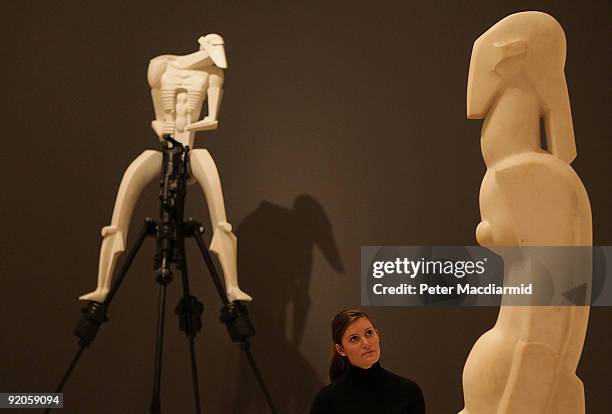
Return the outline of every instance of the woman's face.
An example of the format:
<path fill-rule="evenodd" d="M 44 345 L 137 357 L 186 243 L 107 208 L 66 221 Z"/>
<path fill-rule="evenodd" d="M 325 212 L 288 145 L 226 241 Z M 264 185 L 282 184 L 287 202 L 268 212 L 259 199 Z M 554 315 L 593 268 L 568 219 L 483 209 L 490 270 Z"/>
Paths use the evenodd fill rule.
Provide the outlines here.
<path fill-rule="evenodd" d="M 366 318 L 362 317 L 350 324 L 343 335 L 342 340 L 342 344 L 335 344 L 336 351 L 341 355 L 347 357 L 352 365 L 365 369 L 369 368 L 379 360 L 380 356 L 380 342 L 378 334 L 370 321 Z"/>

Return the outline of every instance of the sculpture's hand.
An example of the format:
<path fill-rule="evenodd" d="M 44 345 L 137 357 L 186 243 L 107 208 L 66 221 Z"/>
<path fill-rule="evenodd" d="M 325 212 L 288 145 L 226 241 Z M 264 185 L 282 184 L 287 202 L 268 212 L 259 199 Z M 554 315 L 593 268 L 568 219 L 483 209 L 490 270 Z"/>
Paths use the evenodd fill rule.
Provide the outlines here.
<path fill-rule="evenodd" d="M 163 135 L 168 134 L 174 134 L 176 129 L 176 125 L 174 121 L 164 121 L 163 124 L 162 129 L 162 133 Z"/>
<path fill-rule="evenodd" d="M 202 131 L 213 130 L 218 127 L 218 121 L 208 116 L 203 119 L 199 121 L 189 124 L 185 128 L 185 130 L 190 131 Z"/>
<path fill-rule="evenodd" d="M 151 124 L 153 129 L 160 139 L 165 135 L 170 135 L 174 134 L 176 129 L 176 125 L 174 121 L 162 121 L 154 120 Z"/>

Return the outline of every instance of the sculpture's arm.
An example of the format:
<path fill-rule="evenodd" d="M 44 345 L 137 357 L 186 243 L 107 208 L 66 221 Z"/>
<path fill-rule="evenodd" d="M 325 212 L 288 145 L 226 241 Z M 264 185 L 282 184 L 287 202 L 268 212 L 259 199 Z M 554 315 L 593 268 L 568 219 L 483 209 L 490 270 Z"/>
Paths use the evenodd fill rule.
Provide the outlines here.
<path fill-rule="evenodd" d="M 207 59 L 210 59 L 210 57 L 206 51 L 202 50 L 186 55 L 177 57 L 172 61 L 172 65 L 177 68 L 182 69 L 196 69 L 202 66 Z"/>
<path fill-rule="evenodd" d="M 238 300 L 249 301 L 253 299 L 238 287 L 237 268 L 237 238 L 232 232 L 232 226 L 227 221 L 219 175 L 214 161 L 206 149 L 197 149 L 190 152 L 190 158 L 191 172 L 203 190 L 207 203 L 213 229 L 213 237 L 209 249 L 218 256 L 223 272 L 227 296 L 230 301 Z"/>
<path fill-rule="evenodd" d="M 169 62 L 173 62 L 179 57 L 172 55 L 164 55 L 152 59 L 149 64 L 147 76 L 151 91 L 155 114 L 155 120 L 152 121 L 151 126 L 160 139 L 166 134 L 173 134 L 175 130 L 175 126 L 173 109 L 174 107 L 173 102 L 168 102 L 165 106 L 163 101 L 161 89 L 161 80 Z M 174 99 L 171 95 L 165 99 Z"/>
<path fill-rule="evenodd" d="M 162 155 L 159 151 L 147 150 L 134 160 L 125 172 L 122 179 L 117 196 L 110 225 L 102 229 L 103 242 L 101 247 L 98 274 L 98 278 L 96 290 L 82 296 L 78 299 L 103 303 L 110 289 L 113 271 L 118 257 L 125 247 L 130 222 L 135 204 L 145 186 L 159 175 L 162 159 Z"/>
<path fill-rule="evenodd" d="M 164 135 L 169 134 L 174 134 L 176 127 L 175 123 L 173 119 L 173 115 L 171 111 L 165 111 L 162 104 L 161 91 L 158 89 L 152 89 L 151 92 L 153 102 L 156 116 L 156 119 L 151 122 L 151 126 L 161 141 Z"/>
<path fill-rule="evenodd" d="M 186 126 L 185 130 L 192 131 L 203 131 L 216 129 L 218 125 L 218 118 L 223 91 L 222 87 L 224 80 L 223 70 L 215 67 L 211 67 L 209 76 L 207 93 L 208 111 L 208 115 L 203 119 Z"/>

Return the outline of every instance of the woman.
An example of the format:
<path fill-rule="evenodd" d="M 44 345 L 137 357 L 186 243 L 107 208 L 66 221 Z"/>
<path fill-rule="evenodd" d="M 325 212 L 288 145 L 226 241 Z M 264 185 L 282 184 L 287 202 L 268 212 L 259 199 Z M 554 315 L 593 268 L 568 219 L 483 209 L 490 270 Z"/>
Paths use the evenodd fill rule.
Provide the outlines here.
<path fill-rule="evenodd" d="M 380 338 L 368 315 L 361 311 L 350 309 L 338 313 L 332 322 L 332 337 L 334 344 L 333 356 L 329 372 L 331 383 L 320 390 L 313 402 L 310 413 L 315 414 L 361 413 L 410 414 L 425 414 L 424 397 L 419 386 L 412 381 L 396 375 L 382 368 L 378 361 L 380 357 Z"/>

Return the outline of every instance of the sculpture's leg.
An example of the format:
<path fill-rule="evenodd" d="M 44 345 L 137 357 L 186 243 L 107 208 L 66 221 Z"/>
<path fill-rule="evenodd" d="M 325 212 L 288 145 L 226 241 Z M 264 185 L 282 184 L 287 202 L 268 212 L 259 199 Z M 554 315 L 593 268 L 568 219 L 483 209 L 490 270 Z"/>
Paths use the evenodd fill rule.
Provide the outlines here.
<path fill-rule="evenodd" d="M 237 238 L 232 232 L 232 226 L 227 221 L 219 175 L 214 161 L 207 150 L 199 149 L 190 151 L 190 162 L 192 174 L 200 185 L 206 198 L 213 228 L 213 237 L 209 250 L 216 254 L 222 267 L 228 300 L 252 301 L 252 297 L 240 290 L 237 275 Z"/>
<path fill-rule="evenodd" d="M 160 174 L 162 155 L 160 151 L 147 150 L 134 160 L 123 175 L 117 196 L 110 225 L 103 228 L 102 233 L 103 240 L 100 253 L 97 285 L 96 290 L 81 296 L 79 299 L 100 302 L 104 302 L 109 291 L 116 262 L 118 257 L 123 251 L 125 247 L 130 222 L 135 204 L 145 186 Z"/>

